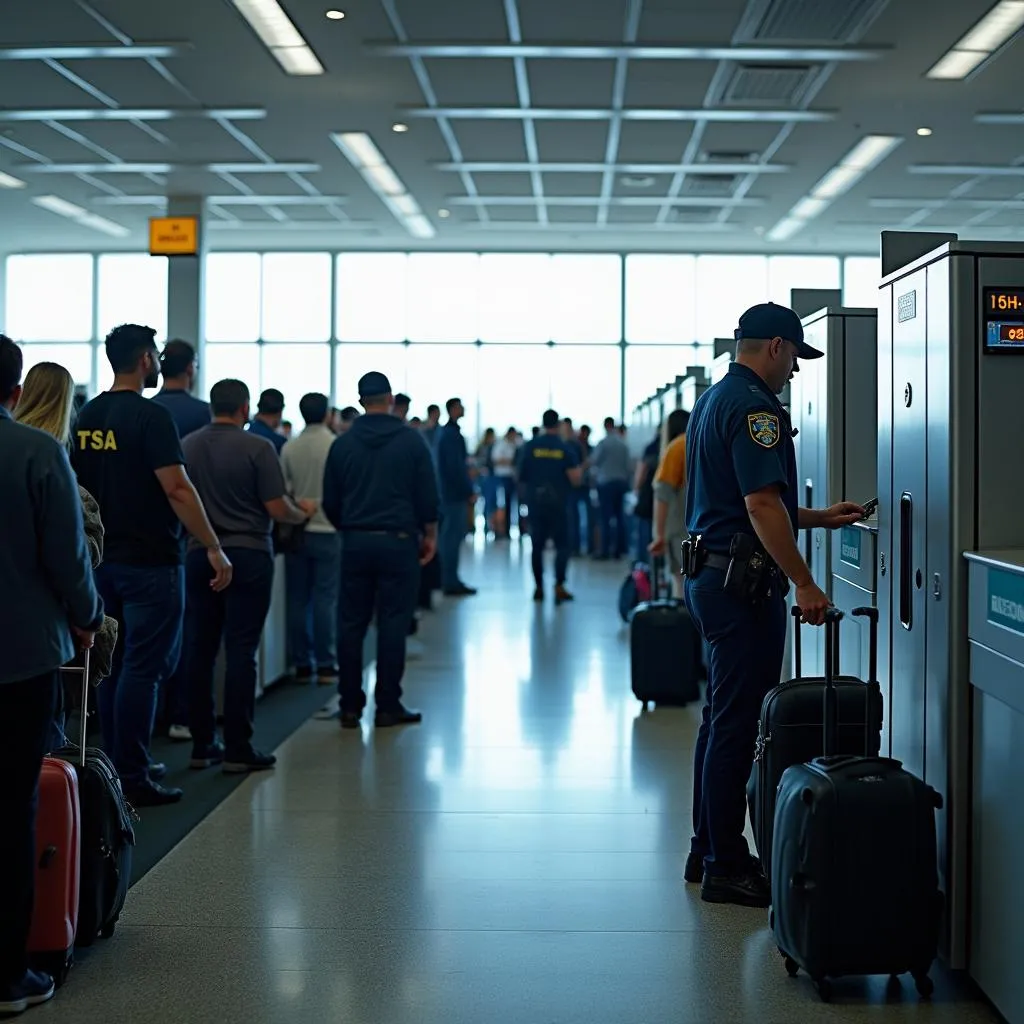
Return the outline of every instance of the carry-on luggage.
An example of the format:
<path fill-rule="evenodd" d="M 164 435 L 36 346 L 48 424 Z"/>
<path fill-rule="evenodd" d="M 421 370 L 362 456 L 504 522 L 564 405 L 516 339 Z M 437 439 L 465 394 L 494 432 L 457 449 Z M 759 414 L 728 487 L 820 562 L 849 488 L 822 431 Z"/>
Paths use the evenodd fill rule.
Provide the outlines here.
<path fill-rule="evenodd" d="M 650 601 L 652 596 L 651 571 L 649 566 L 645 563 L 637 561 L 633 566 L 628 575 L 621 585 L 618 597 L 618 607 L 620 618 L 628 624 L 634 612 L 639 605 Z"/>
<path fill-rule="evenodd" d="M 112 936 L 125 901 L 131 874 L 135 814 L 125 798 L 114 766 L 101 750 L 86 746 L 86 714 L 88 698 L 88 653 L 83 678 L 82 723 L 79 746 L 69 745 L 53 755 L 72 766 L 77 776 L 80 811 L 80 874 L 76 947 L 89 947 L 100 934 L 105 938 Z"/>
<path fill-rule="evenodd" d="M 780 779 L 788 767 L 807 762 L 822 754 L 823 700 L 826 682 L 824 677 L 801 677 L 800 608 L 793 607 L 796 677 L 772 689 L 765 697 L 761 709 L 752 778 L 752 787 L 748 792 L 750 816 L 757 849 L 766 875 L 771 878 L 772 835 L 774 826 L 776 794 Z M 839 675 L 839 628 L 837 620 L 827 629 L 825 659 L 833 674 L 838 710 L 838 727 L 833 752 L 837 754 L 861 754 L 864 750 L 865 728 L 871 738 L 868 753 L 873 756 L 880 751 L 882 714 L 881 692 L 873 669 L 867 683 L 855 677 Z M 861 608 L 854 613 L 869 619 L 871 664 L 877 660 L 877 609 Z"/>
<path fill-rule="evenodd" d="M 872 728 L 866 723 L 863 736 L 864 756 L 836 755 L 838 693 L 833 677 L 834 662 L 826 657 L 826 685 L 823 699 L 825 756 L 785 770 L 778 788 L 772 858 L 772 930 L 790 976 L 802 968 L 811 976 L 823 1001 L 831 998 L 830 978 L 853 975 L 912 973 L 920 994 L 926 998 L 934 988 L 928 973 L 936 955 L 942 905 L 938 882 L 935 813 L 942 803 L 939 793 L 904 769 L 899 761 L 869 754 L 876 744 Z M 832 634 L 841 613 L 831 609 L 825 627 Z M 877 680 L 877 659 L 871 657 L 871 681 Z M 863 689 L 860 694 L 869 699 L 871 690 Z"/>
<path fill-rule="evenodd" d="M 632 686 L 634 695 L 646 706 L 650 702 L 664 706 L 681 706 L 701 699 L 699 682 L 702 659 L 701 637 L 682 601 L 659 598 L 659 567 L 656 559 L 651 575 L 653 599 L 636 607 L 630 619 L 630 639 Z"/>

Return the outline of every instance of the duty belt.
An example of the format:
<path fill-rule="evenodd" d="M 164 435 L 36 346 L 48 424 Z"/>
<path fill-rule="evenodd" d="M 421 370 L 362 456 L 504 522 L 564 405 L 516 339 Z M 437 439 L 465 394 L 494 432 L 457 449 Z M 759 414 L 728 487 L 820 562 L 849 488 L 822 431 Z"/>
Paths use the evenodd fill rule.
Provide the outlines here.
<path fill-rule="evenodd" d="M 702 569 L 708 567 L 722 571 L 728 571 L 732 559 L 728 556 L 711 552 L 703 551 L 700 556 L 701 564 Z"/>

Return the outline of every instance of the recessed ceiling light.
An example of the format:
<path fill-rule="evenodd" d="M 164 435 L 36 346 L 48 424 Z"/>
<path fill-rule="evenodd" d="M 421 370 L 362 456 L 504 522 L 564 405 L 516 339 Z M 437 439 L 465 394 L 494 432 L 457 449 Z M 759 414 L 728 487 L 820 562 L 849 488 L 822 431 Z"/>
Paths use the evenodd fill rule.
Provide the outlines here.
<path fill-rule="evenodd" d="M 399 134 L 403 133 L 407 133 L 409 130 L 409 126 L 404 123 L 396 123 L 392 125 L 392 131 Z"/>
<path fill-rule="evenodd" d="M 442 208 L 438 210 L 438 217 L 441 219 L 448 219 L 450 216 L 450 210 Z"/>
<path fill-rule="evenodd" d="M 927 137 L 933 135 L 933 130 L 929 127 L 919 127 L 917 130 L 917 136 Z"/>
<path fill-rule="evenodd" d="M 326 18 L 330 20 L 336 20 L 334 21 L 342 20 L 346 17 L 345 12 L 333 9 L 326 11 Z"/>
<path fill-rule="evenodd" d="M 623 186 L 629 188 L 640 189 L 653 187 L 655 181 L 654 177 L 649 175 L 624 175 L 621 180 Z"/>

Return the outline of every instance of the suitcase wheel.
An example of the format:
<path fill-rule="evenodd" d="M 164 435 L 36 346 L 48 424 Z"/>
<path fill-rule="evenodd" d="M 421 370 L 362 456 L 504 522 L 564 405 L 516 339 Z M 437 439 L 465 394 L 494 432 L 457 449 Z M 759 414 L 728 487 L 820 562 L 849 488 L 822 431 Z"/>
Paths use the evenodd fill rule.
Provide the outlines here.
<path fill-rule="evenodd" d="M 934 983 L 927 973 L 914 974 L 914 979 L 917 990 L 922 999 L 929 999 L 932 995 L 934 991 Z"/>
<path fill-rule="evenodd" d="M 785 968 L 789 977 L 793 978 L 797 976 L 799 972 L 799 966 L 793 958 L 786 954 L 783 954 Z"/>
<path fill-rule="evenodd" d="M 815 982 L 815 986 L 819 996 L 823 1002 L 830 1002 L 832 998 L 832 985 L 829 979 L 823 977 Z"/>

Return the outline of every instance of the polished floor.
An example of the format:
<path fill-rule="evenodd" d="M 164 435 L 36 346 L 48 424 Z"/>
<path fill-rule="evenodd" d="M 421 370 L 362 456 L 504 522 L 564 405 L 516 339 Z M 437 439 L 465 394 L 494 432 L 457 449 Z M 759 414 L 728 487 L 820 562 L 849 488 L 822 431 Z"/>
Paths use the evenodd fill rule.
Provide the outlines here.
<path fill-rule="evenodd" d="M 909 980 L 899 995 L 886 995 L 884 978 L 837 983 L 835 1003 L 821 1005 L 805 979 L 789 980 L 767 931 L 765 912 L 705 905 L 680 878 L 688 836 L 695 708 L 643 714 L 629 692 L 627 639 L 614 607 L 622 567 L 581 562 L 571 572 L 577 603 L 560 608 L 531 604 L 527 546 L 478 543 L 464 554 L 464 577 L 482 589 L 477 598 L 445 603 L 423 621 L 424 656 L 408 667 L 407 702 L 425 711 L 424 725 L 399 731 L 344 733 L 333 722 L 311 721 L 283 745 L 276 773 L 251 778 L 132 890 L 117 935 L 78 967 L 54 1003 L 32 1012 L 32 1019 L 79 1024 L 285 1024 L 683 1024 L 866 1021 L 988 1022 L 998 1017 L 936 969 L 937 992 L 932 1004 L 920 1004 Z"/>

